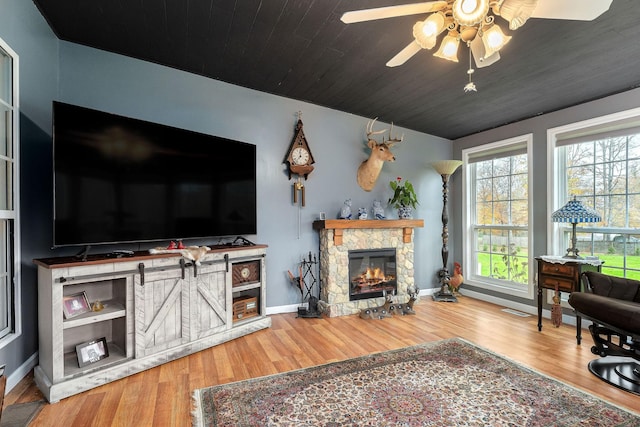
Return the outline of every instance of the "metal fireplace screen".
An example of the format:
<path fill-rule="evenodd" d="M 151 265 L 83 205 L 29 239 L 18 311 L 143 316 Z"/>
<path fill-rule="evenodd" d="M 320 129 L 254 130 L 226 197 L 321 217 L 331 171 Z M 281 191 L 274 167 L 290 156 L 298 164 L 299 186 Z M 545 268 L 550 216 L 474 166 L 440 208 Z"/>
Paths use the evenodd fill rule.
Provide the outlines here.
<path fill-rule="evenodd" d="M 390 249 L 356 250 L 348 252 L 349 264 L 350 290 L 349 295 L 350 301 L 371 298 L 379 297 L 383 295 L 385 290 L 388 293 L 395 293 L 397 289 L 396 270 L 396 250 L 392 248 Z"/>

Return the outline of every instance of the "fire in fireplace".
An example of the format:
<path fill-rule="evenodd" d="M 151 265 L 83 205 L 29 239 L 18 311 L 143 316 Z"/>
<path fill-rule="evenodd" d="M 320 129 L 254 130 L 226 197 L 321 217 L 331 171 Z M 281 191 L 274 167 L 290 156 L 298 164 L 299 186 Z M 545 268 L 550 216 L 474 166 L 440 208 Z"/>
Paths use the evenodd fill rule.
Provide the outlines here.
<path fill-rule="evenodd" d="M 350 301 L 379 297 L 386 293 L 394 293 L 397 291 L 396 268 L 396 250 L 392 248 L 388 249 L 354 250 L 348 252 L 350 286 L 349 297 Z"/>

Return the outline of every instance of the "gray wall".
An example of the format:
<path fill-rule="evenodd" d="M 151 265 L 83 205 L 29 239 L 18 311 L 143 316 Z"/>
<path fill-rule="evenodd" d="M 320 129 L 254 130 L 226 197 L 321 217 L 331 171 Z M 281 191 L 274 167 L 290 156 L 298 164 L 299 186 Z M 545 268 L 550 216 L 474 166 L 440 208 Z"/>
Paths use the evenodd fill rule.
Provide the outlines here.
<path fill-rule="evenodd" d="M 460 159 L 463 149 L 502 140 L 529 133 L 533 134 L 533 162 L 534 178 L 529 187 L 535 201 L 533 208 L 533 231 L 534 235 L 533 252 L 534 256 L 547 254 L 547 226 L 549 222 L 547 211 L 547 129 L 594 118 L 638 107 L 640 106 L 640 89 L 635 89 L 625 92 L 555 112 L 542 115 L 526 120 L 497 128 L 453 141 L 453 157 Z M 462 253 L 462 181 L 461 174 L 457 174 L 457 178 L 452 186 L 453 200 L 453 245 L 458 252 Z M 517 299 L 494 293 L 472 286 L 465 286 L 465 288 L 484 293 L 505 297 L 505 299 L 514 300 L 530 305 L 535 305 L 534 301 Z"/>
<path fill-rule="evenodd" d="M 414 182 L 421 203 L 414 216 L 425 220 L 425 227 L 415 231 L 415 283 L 422 288 L 438 287 L 435 273 L 440 266 L 441 228 L 440 216 L 442 199 L 440 178 L 429 166 L 430 161 L 451 158 L 451 144 L 447 140 L 404 129 L 396 130 L 405 133 L 404 142 L 394 149 L 398 161 L 385 166 L 375 189 L 370 194 L 360 190 L 355 179 L 356 168 L 368 156 L 363 144 L 367 119 L 310 104 L 258 92 L 193 75 L 169 68 L 57 40 L 31 1 L 22 0 L 0 0 L 0 35 L 20 56 L 22 212 L 22 242 L 23 336 L 0 351 L 0 361 L 7 363 L 9 375 L 37 351 L 37 328 L 36 271 L 31 261 L 35 258 L 67 255 L 77 252 L 78 248 L 63 248 L 52 250 L 51 213 L 51 102 L 55 100 L 256 144 L 258 153 L 258 235 L 247 237 L 256 242 L 269 245 L 267 268 L 267 306 L 273 308 L 297 304 L 301 296 L 289 283 L 285 271 L 294 269 L 302 256 L 318 250 L 318 237 L 311 224 L 322 210 L 330 218 L 336 217 L 344 200 L 351 197 L 354 207 L 370 207 L 374 199 L 387 200 L 391 193 L 387 183 L 399 175 Z M 298 110 L 303 112 L 304 129 L 316 162 L 316 168 L 306 183 L 307 206 L 301 210 L 291 202 L 291 185 L 282 162 L 292 138 Z M 123 249 L 146 249 L 151 246 L 134 245 Z M 114 248 L 93 248 L 94 253 Z"/>
<path fill-rule="evenodd" d="M 51 227 L 42 220 L 43 208 L 46 216 L 51 209 L 50 203 L 42 203 L 50 192 L 50 174 L 43 175 L 41 168 L 43 163 L 50 166 L 50 138 L 39 129 L 49 125 L 51 100 L 57 96 L 58 43 L 48 26 L 31 1 L 17 0 L 0 0 L 0 36 L 19 56 L 20 72 L 19 77 L 21 149 L 20 153 L 21 173 L 20 179 L 23 187 L 29 190 L 20 194 L 22 246 L 21 250 L 22 302 L 21 306 L 23 331 L 21 336 L 4 347 L 0 349 L 0 363 L 7 363 L 7 375 L 14 373 L 22 364 L 36 353 L 38 348 L 37 323 L 37 290 L 35 268 L 31 262 L 32 258 L 46 250 L 48 236 L 42 236 Z M 14 378 L 9 375 L 9 386 Z"/>
<path fill-rule="evenodd" d="M 416 231 L 416 283 L 423 288 L 434 287 L 438 256 L 432 256 L 432 248 L 439 248 L 440 236 L 439 222 L 440 178 L 428 165 L 428 160 L 447 158 L 451 155 L 451 144 L 447 140 L 404 129 L 396 130 L 405 133 L 404 142 L 393 149 L 398 161 L 386 165 L 375 189 L 369 194 L 358 187 L 355 177 L 357 167 L 367 156 L 363 145 L 367 119 L 317 106 L 235 86 L 150 63 L 66 42 L 60 42 L 60 69 L 59 100 L 64 102 L 256 144 L 258 157 L 258 234 L 249 239 L 269 245 L 267 269 L 267 307 L 275 307 L 299 303 L 301 294 L 288 281 L 287 270 L 294 270 L 301 257 L 318 250 L 318 236 L 311 226 L 321 210 L 330 218 L 335 218 L 346 198 L 352 198 L 354 207 L 370 207 L 374 199 L 387 200 L 391 194 L 387 183 L 398 175 L 408 178 L 416 185 L 421 203 L 415 217 L 425 219 L 426 227 Z M 282 162 L 293 136 L 298 111 L 302 111 L 304 131 L 316 162 L 315 168 L 306 182 L 306 208 L 300 209 L 292 204 L 291 185 Z M 158 244 L 153 244 L 134 248 L 146 249 Z"/>

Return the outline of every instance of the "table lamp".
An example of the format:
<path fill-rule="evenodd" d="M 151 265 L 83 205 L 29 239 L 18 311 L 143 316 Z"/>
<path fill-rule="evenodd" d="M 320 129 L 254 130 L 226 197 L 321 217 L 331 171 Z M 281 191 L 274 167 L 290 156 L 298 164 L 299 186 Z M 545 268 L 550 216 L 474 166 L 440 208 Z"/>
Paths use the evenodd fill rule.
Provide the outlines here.
<path fill-rule="evenodd" d="M 555 211 L 551 216 L 552 222 L 567 223 L 571 223 L 572 225 L 571 243 L 572 247 L 568 248 L 564 258 L 577 259 L 582 259 L 577 248 L 576 227 L 577 223 L 593 223 L 601 221 L 601 216 L 594 210 L 585 206 L 574 197 L 568 203 L 561 208 Z"/>

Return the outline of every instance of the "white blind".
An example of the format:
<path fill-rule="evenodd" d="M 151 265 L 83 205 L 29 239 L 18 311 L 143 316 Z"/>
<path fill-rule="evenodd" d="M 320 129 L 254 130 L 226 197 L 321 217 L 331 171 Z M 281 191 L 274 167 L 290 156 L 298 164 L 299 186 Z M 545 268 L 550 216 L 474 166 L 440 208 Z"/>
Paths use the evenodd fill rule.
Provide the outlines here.
<path fill-rule="evenodd" d="M 640 134 L 640 116 L 636 116 L 613 122 L 604 123 L 562 133 L 556 135 L 556 146 L 563 146 L 586 142 L 637 134 Z"/>
<path fill-rule="evenodd" d="M 523 141 L 522 143 L 512 144 L 491 149 L 479 151 L 475 153 L 469 153 L 468 158 L 468 164 L 474 163 L 519 155 L 527 153 L 527 143 Z"/>

